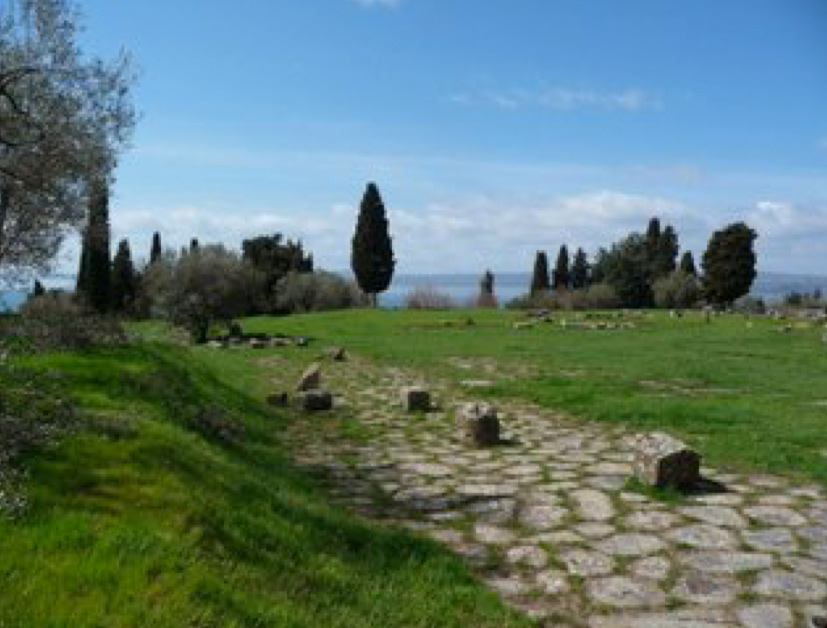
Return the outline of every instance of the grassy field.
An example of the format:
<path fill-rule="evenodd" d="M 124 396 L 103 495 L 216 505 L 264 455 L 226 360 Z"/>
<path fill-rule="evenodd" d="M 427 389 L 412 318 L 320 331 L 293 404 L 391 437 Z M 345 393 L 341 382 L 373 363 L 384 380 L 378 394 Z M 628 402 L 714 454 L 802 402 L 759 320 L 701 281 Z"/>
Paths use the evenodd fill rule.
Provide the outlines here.
<path fill-rule="evenodd" d="M 526 398 L 547 407 L 563 409 L 579 419 L 623 423 L 642 430 L 663 429 L 682 436 L 699 449 L 710 463 L 727 468 L 795 474 L 827 484 L 827 345 L 822 342 L 822 327 L 796 328 L 790 333 L 778 332 L 783 323 L 767 319 L 746 320 L 736 315 L 715 317 L 708 325 L 697 312 L 675 320 L 662 312 L 632 318 L 634 329 L 592 330 L 560 326 L 560 318 L 575 323 L 575 314 L 559 314 L 557 324 L 541 324 L 531 329 L 514 330 L 511 323 L 525 317 L 517 313 L 493 311 L 414 312 L 408 311 L 350 311 L 275 319 L 248 319 L 246 330 L 304 334 L 316 338 L 319 345 L 338 344 L 387 364 L 406 364 L 458 380 L 495 375 L 496 386 L 479 394 Z"/>
<path fill-rule="evenodd" d="M 56 447 L 28 458 L 30 508 L 22 518 L 0 522 L 0 627 L 35 626 L 527 626 L 531 623 L 510 613 L 447 551 L 410 533 L 373 526 L 331 505 L 321 487 L 291 467 L 278 434 L 299 417 L 291 409 L 272 409 L 263 402 L 272 385 L 260 362 L 275 353 L 292 374 L 334 344 L 381 364 L 404 365 L 456 380 L 488 378 L 495 384 L 479 395 L 523 398 L 566 411 L 575 419 L 622 423 L 637 429 L 662 429 L 684 436 L 718 467 L 783 473 L 827 482 L 827 348 L 817 327 L 778 333 L 778 322 L 719 316 L 707 325 L 697 314 L 674 320 L 660 313 L 634 318 L 634 329 L 592 330 L 545 324 L 519 331 L 512 328 L 518 313 L 483 311 L 428 312 L 351 311 L 243 321 L 246 330 L 311 336 L 311 347 L 221 351 L 170 344 L 168 330 L 155 324 L 136 327 L 146 340 L 131 347 L 29 358 L 21 362 L 31 368 L 62 373 L 58 384 L 81 404 L 84 427 Z"/>
<path fill-rule="evenodd" d="M 85 427 L 53 449 L 27 459 L 30 508 L 21 519 L 0 519 L 0 627 L 164 626 L 284 626 L 297 627 L 526 626 L 530 623 L 509 611 L 469 575 L 464 566 L 445 549 L 409 533 L 371 526 L 328 504 L 325 493 L 289 465 L 277 435 L 293 417 L 288 411 L 276 412 L 261 403 L 262 382 L 253 368 L 250 352 L 218 353 L 172 346 L 147 345 L 130 348 L 27 359 L 28 366 L 62 372 L 61 386 L 81 403 Z M 218 418 L 245 429 L 228 442 L 204 416 L 218 406 L 224 409 Z"/>

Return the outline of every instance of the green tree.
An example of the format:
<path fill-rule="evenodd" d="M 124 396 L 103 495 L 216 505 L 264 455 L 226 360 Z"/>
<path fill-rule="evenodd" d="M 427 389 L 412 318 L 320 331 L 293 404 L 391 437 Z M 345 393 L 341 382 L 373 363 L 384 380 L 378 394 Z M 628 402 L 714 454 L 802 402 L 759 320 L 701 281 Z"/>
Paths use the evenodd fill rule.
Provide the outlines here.
<path fill-rule="evenodd" d="M 654 283 L 653 289 L 654 301 L 657 306 L 663 308 L 686 308 L 694 306 L 700 299 L 702 294 L 701 288 L 697 277 L 682 270 L 675 270 L 667 276 L 659 279 Z"/>
<path fill-rule="evenodd" d="M 83 249 L 81 255 L 82 264 L 78 285 L 79 291 L 89 304 L 100 313 L 106 311 L 110 301 L 110 238 L 108 186 L 104 183 L 98 180 L 90 188 L 88 223 L 83 238 Z"/>
<path fill-rule="evenodd" d="M 757 259 L 753 246 L 758 234 L 743 222 L 737 222 L 713 233 L 703 257 L 702 264 L 704 273 L 703 282 L 705 296 L 715 306 L 728 306 L 739 298 L 747 294 L 756 276 L 756 265 Z"/>
<path fill-rule="evenodd" d="M 156 262 L 160 259 L 162 254 L 162 250 L 161 237 L 159 232 L 155 232 L 153 235 L 150 254 L 149 263 L 152 264 Z"/>
<path fill-rule="evenodd" d="M 108 179 L 116 164 L 118 154 L 127 142 L 136 117 L 129 98 L 133 80 L 128 58 L 123 55 L 112 63 L 84 56 L 79 45 L 79 10 L 70 0 L 14 0 L 0 4 L 0 274 L 6 280 L 33 270 L 48 269 L 66 233 L 84 223 L 85 201 L 90 192 L 88 182 Z"/>
<path fill-rule="evenodd" d="M 587 288 L 589 284 L 589 265 L 587 256 L 582 248 L 578 248 L 573 259 L 571 270 L 571 285 L 574 290 L 581 290 Z"/>
<path fill-rule="evenodd" d="M 648 238 L 638 233 L 633 233 L 614 245 L 609 251 L 602 251 L 598 259 L 598 263 L 603 281 L 612 286 L 624 307 L 638 308 L 651 306 L 653 301 L 652 288 L 650 281 L 650 252 Z"/>
<path fill-rule="evenodd" d="M 530 289 L 530 294 L 533 296 L 550 289 L 550 283 L 547 257 L 545 251 L 537 251 L 533 271 Z"/>
<path fill-rule="evenodd" d="M 131 310 L 136 298 L 138 278 L 132 261 L 129 243 L 126 238 L 119 242 L 118 248 L 112 263 L 111 296 L 112 308 L 114 312 L 123 313 Z"/>
<path fill-rule="evenodd" d="M 370 298 L 372 305 L 376 305 L 378 293 L 385 291 L 391 283 L 395 265 L 391 238 L 389 234 L 385 207 L 377 187 L 374 183 L 369 183 L 363 197 L 352 242 L 351 265 L 359 286 Z"/>
<path fill-rule="evenodd" d="M 560 291 L 568 290 L 570 283 L 569 257 L 566 245 L 565 244 L 560 247 L 553 275 L 553 281 L 554 289 Z"/>
<path fill-rule="evenodd" d="M 198 252 L 200 245 L 199 241 L 197 238 L 193 237 L 190 242 L 189 252 L 192 253 Z"/>
<path fill-rule="evenodd" d="M 688 250 L 683 253 L 681 258 L 679 267 L 681 271 L 689 275 L 697 276 L 697 271 L 692 253 Z"/>
<path fill-rule="evenodd" d="M 659 239 L 653 262 L 653 279 L 655 280 L 667 276 L 676 269 L 676 262 L 679 249 L 679 243 L 677 233 L 671 225 L 667 225 L 663 230 Z"/>
<path fill-rule="evenodd" d="M 34 282 L 33 292 L 33 296 L 36 297 L 43 296 L 45 293 L 45 289 L 41 282 L 36 278 Z"/>
<path fill-rule="evenodd" d="M 495 282 L 495 276 L 490 270 L 486 270 L 480 281 L 480 289 L 476 304 L 479 307 L 497 307 L 497 299 L 495 295 L 495 290 L 494 286 Z"/>
<path fill-rule="evenodd" d="M 306 254 L 300 241 L 284 240 L 282 234 L 276 234 L 269 236 L 261 236 L 243 241 L 242 248 L 244 261 L 262 275 L 262 293 L 254 307 L 254 311 L 263 312 L 275 312 L 279 309 L 277 292 L 279 282 L 290 273 L 309 273 L 313 271 L 313 260 L 312 255 Z"/>

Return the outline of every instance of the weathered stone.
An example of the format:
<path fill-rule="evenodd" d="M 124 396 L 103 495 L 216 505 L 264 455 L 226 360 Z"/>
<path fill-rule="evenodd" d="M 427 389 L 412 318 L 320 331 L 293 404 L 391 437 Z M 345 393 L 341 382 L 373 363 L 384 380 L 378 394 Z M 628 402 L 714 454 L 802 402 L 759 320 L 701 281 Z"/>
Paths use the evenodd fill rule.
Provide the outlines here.
<path fill-rule="evenodd" d="M 266 400 L 269 405 L 278 407 L 282 407 L 287 405 L 289 400 L 288 394 L 284 392 L 274 393 L 267 396 Z"/>
<path fill-rule="evenodd" d="M 560 553 L 560 559 L 571 574 L 578 576 L 589 577 L 609 574 L 614 570 L 614 560 L 603 554 L 592 551 L 580 549 L 572 549 Z"/>
<path fill-rule="evenodd" d="M 537 576 L 537 582 L 541 590 L 547 594 L 554 595 L 569 591 L 570 587 L 566 574 L 560 571 L 554 570 L 541 571 Z"/>
<path fill-rule="evenodd" d="M 785 528 L 767 528 L 769 529 L 749 530 L 742 531 L 742 538 L 746 544 L 758 550 L 769 551 L 780 553 L 789 553 L 797 551 L 797 544 L 790 530 Z"/>
<path fill-rule="evenodd" d="M 599 490 L 585 489 L 572 492 L 571 497 L 577 505 L 578 511 L 582 519 L 597 521 L 604 521 L 612 518 L 615 513 L 614 508 L 608 496 Z"/>
<path fill-rule="evenodd" d="M 705 524 L 697 524 L 674 529 L 666 534 L 674 542 L 702 549 L 730 549 L 735 547 L 736 543 L 734 536 L 728 531 Z"/>
<path fill-rule="evenodd" d="M 431 401 L 430 392 L 426 389 L 420 386 L 406 386 L 401 391 L 401 399 L 404 410 L 408 412 L 415 412 L 422 411 L 427 412 L 431 407 Z"/>
<path fill-rule="evenodd" d="M 504 545 L 512 542 L 516 539 L 514 533 L 504 528 L 481 523 L 478 523 L 474 529 L 475 535 L 478 540 L 483 543 L 493 545 Z"/>
<path fill-rule="evenodd" d="M 741 624 L 746 628 L 792 628 L 793 624 L 793 616 L 789 608 L 774 604 L 757 604 L 752 606 L 746 607 L 738 610 L 736 614 Z"/>
<path fill-rule="evenodd" d="M 506 557 L 509 562 L 517 564 L 522 564 L 537 568 L 542 568 L 547 564 L 548 560 L 545 550 L 536 546 L 520 546 L 509 549 L 506 554 Z"/>
<path fill-rule="evenodd" d="M 676 526 L 680 519 L 671 513 L 657 511 L 643 510 L 639 510 L 627 516 L 624 522 L 627 527 L 637 529 L 649 531 L 659 531 L 669 529 Z"/>
<path fill-rule="evenodd" d="M 751 518 L 764 524 L 776 526 L 789 526 L 793 527 L 806 524 L 806 519 L 798 513 L 790 508 L 779 506 L 756 506 L 745 509 L 745 513 Z"/>
<path fill-rule="evenodd" d="M 666 601 L 665 594 L 653 582 L 632 579 L 620 576 L 597 579 L 587 582 L 586 587 L 587 593 L 591 599 L 599 603 L 618 608 L 638 608 L 663 606 Z"/>
<path fill-rule="evenodd" d="M 666 544 L 658 538 L 652 535 L 637 533 L 626 533 L 616 535 L 608 538 L 600 542 L 597 547 L 601 551 L 607 554 L 626 557 L 634 557 L 647 555 L 655 553 L 665 548 Z"/>
<path fill-rule="evenodd" d="M 469 439 L 476 445 L 480 447 L 487 447 L 499 443 L 500 437 L 500 426 L 496 410 L 492 405 L 484 402 L 474 402 L 462 405 L 459 409 L 458 416 Z"/>
<path fill-rule="evenodd" d="M 663 433 L 654 433 L 649 435 L 639 437 L 634 444 L 634 451 L 635 455 L 633 465 L 635 476 L 641 481 L 649 485 L 658 487 L 673 486 L 680 488 L 694 486 L 700 479 L 700 455 L 675 438 Z"/>
<path fill-rule="evenodd" d="M 680 512 L 692 518 L 712 525 L 728 527 L 741 528 L 747 527 L 747 523 L 746 519 L 733 509 L 725 506 L 703 505 L 705 506 L 690 506 L 681 508 Z"/>
<path fill-rule="evenodd" d="M 528 528 L 538 531 L 550 529 L 559 526 L 565 519 L 568 514 L 568 511 L 557 505 L 546 503 L 532 503 L 527 505 L 520 510 L 519 518 L 521 523 Z"/>
<path fill-rule="evenodd" d="M 584 537 L 591 539 L 600 539 L 617 532 L 616 527 L 610 524 L 599 522 L 584 522 L 573 527 L 574 531 Z"/>
<path fill-rule="evenodd" d="M 302 409 L 309 412 L 314 412 L 330 410 L 333 405 L 333 398 L 330 392 L 316 389 L 312 389 L 300 393 L 299 397 Z"/>
<path fill-rule="evenodd" d="M 630 573 L 638 577 L 654 580 L 663 580 L 668 577 L 671 569 L 671 564 L 668 559 L 661 556 L 652 556 L 637 560 L 629 565 L 629 569 Z"/>
<path fill-rule="evenodd" d="M 679 579 L 673 591 L 673 595 L 686 601 L 707 605 L 727 604 L 733 601 L 741 589 L 736 581 L 728 577 L 692 572 Z"/>
<path fill-rule="evenodd" d="M 699 552 L 690 554 L 684 557 L 683 562 L 698 571 L 707 573 L 726 574 L 734 574 L 749 571 L 754 571 L 771 567 L 773 563 L 772 557 L 767 554 L 744 552 L 716 551 L 712 552 Z"/>
<path fill-rule="evenodd" d="M 798 601 L 821 601 L 827 594 L 827 586 L 821 582 L 812 578 L 795 573 L 777 570 L 772 570 L 760 574 L 755 587 L 756 592 L 763 595 Z"/>
<path fill-rule="evenodd" d="M 333 361 L 341 362 L 347 360 L 347 353 L 345 349 L 341 347 L 333 346 L 335 347 L 329 347 L 325 352 L 327 357 Z"/>
<path fill-rule="evenodd" d="M 307 367 L 305 371 L 302 374 L 296 387 L 297 391 L 302 392 L 319 389 L 321 385 L 321 369 L 319 363 L 313 363 Z"/>

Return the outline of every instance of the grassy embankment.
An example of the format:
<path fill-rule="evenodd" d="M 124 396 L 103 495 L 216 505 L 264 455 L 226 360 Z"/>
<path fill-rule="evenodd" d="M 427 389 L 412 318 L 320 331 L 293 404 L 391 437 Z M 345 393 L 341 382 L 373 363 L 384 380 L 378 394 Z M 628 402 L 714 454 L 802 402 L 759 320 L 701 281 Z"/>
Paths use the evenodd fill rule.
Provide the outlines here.
<path fill-rule="evenodd" d="M 500 374 L 518 374 L 530 366 L 529 376 L 498 380 L 497 386 L 480 395 L 523 397 L 545 406 L 562 409 L 577 418 L 623 423 L 640 430 L 666 430 L 681 435 L 698 448 L 710 463 L 723 467 L 800 475 L 827 484 L 827 346 L 822 341 L 823 327 L 813 327 L 780 334 L 781 323 L 761 318 L 748 322 L 741 316 L 720 316 L 706 324 L 697 312 L 675 320 L 660 312 L 637 320 L 634 330 L 586 330 L 542 323 L 531 330 L 513 330 L 509 324 L 522 316 L 517 313 L 489 311 L 418 312 L 402 311 L 351 311 L 276 319 L 250 319 L 244 323 L 247 330 L 304 334 L 318 338 L 319 344 L 339 344 L 384 363 L 406 364 L 460 380 L 473 376 L 488 377 L 484 369 L 472 371 L 451 366 L 451 357 L 495 361 Z M 572 321 L 576 317 L 570 313 L 557 316 Z M 475 325 L 463 324 L 470 315 Z"/>
<path fill-rule="evenodd" d="M 254 366 L 252 351 L 225 352 L 152 344 L 129 348 L 44 356 L 24 360 L 31 368 L 56 370 L 64 375 L 59 385 L 81 403 L 85 427 L 55 448 L 28 458 L 30 509 L 20 520 L 0 520 L 0 627 L 99 626 L 287 626 L 294 627 L 528 626 L 472 579 L 458 560 L 436 545 L 409 534 L 372 526 L 330 506 L 320 489 L 288 464 L 277 435 L 287 422 L 297 418 L 288 411 L 274 411 L 262 403 L 265 386 Z M 223 422 L 244 425 L 244 433 L 229 441 L 216 436 Z"/>

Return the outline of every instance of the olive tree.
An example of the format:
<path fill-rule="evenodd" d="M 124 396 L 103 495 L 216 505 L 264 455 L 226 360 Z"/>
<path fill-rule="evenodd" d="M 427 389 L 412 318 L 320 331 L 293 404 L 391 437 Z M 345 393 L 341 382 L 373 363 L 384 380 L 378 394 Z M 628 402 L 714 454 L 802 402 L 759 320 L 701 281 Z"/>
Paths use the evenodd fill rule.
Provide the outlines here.
<path fill-rule="evenodd" d="M 65 236 L 83 222 L 90 185 L 108 183 L 120 152 L 128 141 L 135 119 L 130 90 L 134 78 L 128 55 L 123 52 L 111 62 L 85 56 L 78 46 L 79 14 L 70 0 L 7 0 L 0 8 L 0 280 L 10 281 L 29 271 L 47 269 Z"/>
<path fill-rule="evenodd" d="M 219 245 L 205 245 L 194 251 L 180 256 L 169 250 L 147 268 L 143 283 L 146 294 L 150 301 L 153 314 L 168 319 L 174 324 L 187 328 L 195 342 L 205 342 L 211 325 L 219 322 L 228 326 L 234 319 L 247 313 L 262 284 L 260 275 L 247 264 L 243 262 L 238 254 Z"/>

